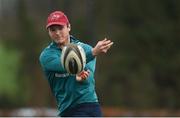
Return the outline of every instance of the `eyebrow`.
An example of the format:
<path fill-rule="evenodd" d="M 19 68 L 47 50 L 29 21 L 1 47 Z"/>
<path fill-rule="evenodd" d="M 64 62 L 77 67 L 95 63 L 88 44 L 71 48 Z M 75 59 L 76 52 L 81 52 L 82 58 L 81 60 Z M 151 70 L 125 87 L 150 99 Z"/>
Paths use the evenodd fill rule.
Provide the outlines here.
<path fill-rule="evenodd" d="M 61 25 L 53 25 L 49 27 L 49 30 L 54 31 L 56 29 L 60 29 L 61 30 L 65 27 Z"/>

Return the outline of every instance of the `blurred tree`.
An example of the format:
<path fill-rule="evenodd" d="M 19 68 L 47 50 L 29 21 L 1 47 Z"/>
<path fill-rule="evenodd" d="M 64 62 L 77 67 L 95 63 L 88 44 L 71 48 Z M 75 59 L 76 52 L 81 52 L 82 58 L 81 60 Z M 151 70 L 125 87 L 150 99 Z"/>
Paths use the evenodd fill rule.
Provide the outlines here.
<path fill-rule="evenodd" d="M 177 72 L 179 67 L 179 61 L 176 60 L 179 58 L 179 46 L 176 45 L 179 44 L 178 25 L 173 24 L 178 24 L 180 19 L 177 19 L 178 13 L 177 9 L 180 4 L 177 0 L 172 1 L 170 0 L 154 0 L 150 1 L 146 0 L 140 0 L 136 1 L 132 0 L 113 0 L 113 2 L 104 1 L 98 8 L 102 11 L 106 11 L 106 16 L 104 12 L 99 12 L 98 18 L 98 22 L 103 24 L 102 28 L 103 27 L 107 26 L 109 33 L 114 41 L 114 45 L 112 49 L 112 54 L 106 55 L 106 58 L 99 58 L 98 65 L 99 71 L 98 78 L 103 78 L 102 80 L 98 80 L 98 85 L 100 85 L 98 90 L 105 95 L 101 95 L 105 105 L 117 105 L 126 106 L 132 108 L 145 108 L 160 107 L 172 109 L 175 108 L 175 109 L 179 108 L 179 103 L 177 99 L 179 98 L 179 81 L 178 79 L 179 75 Z M 117 89 L 119 89 L 119 93 L 120 97 L 117 97 Z M 101 32 L 99 28 L 96 32 Z M 109 20 L 109 25 L 106 24 Z M 119 87 L 116 87 L 118 83 Z M 175 67 L 175 63 L 177 64 Z M 102 3 L 101 1 L 98 2 Z"/>
<path fill-rule="evenodd" d="M 151 108 L 156 107 L 174 109 L 179 109 L 180 105 L 179 101 L 180 95 L 180 81 L 179 83 L 180 57 L 179 39 L 180 23 L 180 0 L 113 0 L 109 1 L 97 0 L 99 1 L 89 0 L 84 1 L 80 0 L 75 1 L 69 0 L 64 1 L 40 0 L 38 1 L 16 0 L 18 7 L 14 11 L 16 18 L 10 17 L 6 17 L 8 22 L 4 22 L 0 19 L 0 24 L 3 28 L 0 29 L 1 36 L 7 44 L 7 46 L 17 48 L 21 51 L 22 54 L 20 68 L 22 71 L 19 75 L 19 83 L 23 89 L 22 90 L 23 104 L 30 105 L 37 105 L 50 104 L 52 99 L 48 92 L 46 93 L 49 89 L 45 84 L 38 61 L 38 57 L 41 50 L 49 41 L 47 33 L 44 27 L 46 18 L 49 12 L 55 10 L 64 10 L 69 17 L 72 27 L 71 33 L 80 39 L 93 45 L 99 40 L 105 37 L 112 39 L 114 44 L 110 51 L 106 55 L 102 55 L 97 58 L 97 67 L 96 75 L 98 95 L 99 95 L 103 105 L 109 105 L 133 108 Z M 4 12 L 0 11 L 0 17 L 2 17 Z"/>
<path fill-rule="evenodd" d="M 47 99 L 41 99 L 42 97 L 45 98 L 46 94 L 45 95 L 46 89 L 47 88 L 43 88 L 44 83 L 41 78 L 43 77 L 40 74 L 40 69 L 38 61 L 39 55 L 38 51 L 37 51 L 39 43 L 37 42 L 39 41 L 38 38 L 39 38 L 36 33 L 35 30 L 33 22 L 28 18 L 27 4 L 25 0 L 18 0 L 18 12 L 17 17 L 19 26 L 18 29 L 20 33 L 20 37 L 18 37 L 18 40 L 16 40 L 15 44 L 22 53 L 22 58 L 21 72 L 20 79 L 22 88 L 25 88 L 21 91 L 25 94 L 22 94 L 22 98 L 25 103 L 25 106 L 41 106 L 45 103 L 43 102 Z"/>
<path fill-rule="evenodd" d="M 0 105 L 1 109 L 3 107 L 7 108 L 8 107 L 12 107 L 12 105 L 16 106 L 17 105 L 17 101 L 19 98 L 20 97 L 16 95 L 19 94 L 20 94 L 20 89 L 18 81 L 18 77 L 19 69 L 20 59 L 21 55 L 20 54 L 17 50 L 11 49 L 7 49 L 7 48 L 3 46 L 2 42 L 1 41 L 0 48 L 0 73 L 1 71 L 0 78 L 1 82 L 0 83 Z"/>
<path fill-rule="evenodd" d="M 94 9 L 95 5 L 95 1 L 93 0 L 86 0 L 86 8 L 85 6 L 86 14 L 85 12 L 86 20 L 85 18 L 86 22 L 86 26 L 85 26 L 87 30 L 86 31 L 87 33 L 85 37 L 87 37 L 88 35 L 89 43 L 94 46 L 95 46 L 95 45 L 97 41 L 96 37 L 97 39 L 95 32 L 95 19 L 94 21 L 95 17 L 95 13 Z"/>

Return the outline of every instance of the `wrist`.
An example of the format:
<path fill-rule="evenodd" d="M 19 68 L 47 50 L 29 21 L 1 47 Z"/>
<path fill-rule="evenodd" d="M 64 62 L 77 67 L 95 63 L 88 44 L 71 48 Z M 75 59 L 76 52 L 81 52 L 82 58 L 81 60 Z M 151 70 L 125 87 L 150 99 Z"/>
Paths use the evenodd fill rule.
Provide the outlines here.
<path fill-rule="evenodd" d="M 97 56 L 97 52 L 95 48 L 92 48 L 92 54 L 93 56 Z"/>

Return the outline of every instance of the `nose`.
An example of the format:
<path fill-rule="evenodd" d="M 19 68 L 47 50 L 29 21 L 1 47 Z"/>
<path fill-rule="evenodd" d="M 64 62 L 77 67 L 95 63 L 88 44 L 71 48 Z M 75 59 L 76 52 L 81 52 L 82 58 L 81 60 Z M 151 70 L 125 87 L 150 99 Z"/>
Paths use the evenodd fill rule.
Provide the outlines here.
<path fill-rule="evenodd" d="M 60 34 L 60 30 L 57 29 L 55 32 L 58 36 Z"/>

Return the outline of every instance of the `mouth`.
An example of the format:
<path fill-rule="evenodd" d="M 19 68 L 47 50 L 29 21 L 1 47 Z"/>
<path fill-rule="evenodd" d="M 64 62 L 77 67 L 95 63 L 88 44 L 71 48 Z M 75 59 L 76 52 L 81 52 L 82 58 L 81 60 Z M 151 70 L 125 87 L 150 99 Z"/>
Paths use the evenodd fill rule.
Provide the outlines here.
<path fill-rule="evenodd" d="M 56 43 L 63 43 L 64 42 L 64 38 L 60 37 L 57 37 L 54 39 Z"/>

